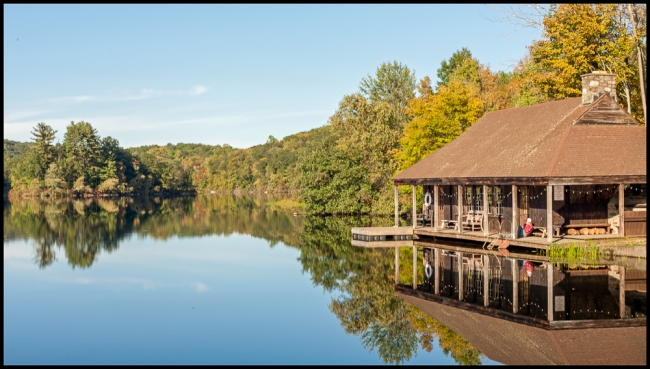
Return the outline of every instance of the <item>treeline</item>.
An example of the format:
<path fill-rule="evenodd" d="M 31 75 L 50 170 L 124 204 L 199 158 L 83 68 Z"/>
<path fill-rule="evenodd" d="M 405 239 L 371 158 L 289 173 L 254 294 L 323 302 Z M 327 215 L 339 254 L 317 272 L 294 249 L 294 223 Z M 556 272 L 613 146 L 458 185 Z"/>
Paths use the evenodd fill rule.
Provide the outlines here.
<path fill-rule="evenodd" d="M 62 143 L 54 143 L 56 131 L 44 123 L 39 123 L 32 132 L 33 142 L 28 144 L 5 140 L 4 155 L 4 179 L 5 191 L 11 190 L 11 195 L 23 196 L 27 195 L 54 196 L 64 195 L 83 196 L 110 194 L 158 195 L 210 191 L 287 192 L 294 193 L 298 190 L 299 160 L 309 149 L 311 143 L 325 138 L 330 130 L 327 126 L 289 136 L 280 141 L 271 135 L 266 143 L 245 149 L 237 149 L 227 145 L 178 144 L 162 146 L 154 145 L 125 149 L 112 137 L 101 138 L 89 122 L 70 122 Z"/>
<path fill-rule="evenodd" d="M 462 48 L 441 63 L 435 84 L 428 75 L 418 80 L 413 70 L 398 62 L 382 63 L 373 74 L 362 79 L 358 90 L 344 97 L 326 126 L 277 140 L 271 136 L 265 144 L 238 150 L 227 145 L 219 146 L 184 144 L 123 149 L 110 137 L 100 140 L 88 122 L 71 123 L 62 145 L 53 145 L 45 139 L 53 135 L 51 128 L 41 123 L 35 128 L 33 150 L 18 159 L 12 159 L 5 171 L 5 183 L 19 191 L 64 191 L 75 194 L 98 192 L 174 193 L 180 191 L 240 190 L 298 192 L 309 213 L 330 214 L 352 213 L 388 214 L 393 211 L 392 177 L 456 138 L 489 111 L 523 106 L 581 95 L 581 74 L 602 70 L 617 74 L 617 100 L 638 120 L 644 124 L 645 61 L 646 55 L 646 6 L 613 4 L 561 4 L 548 7 L 546 17 L 537 25 L 542 31 L 542 38 L 529 45 L 529 52 L 511 72 L 494 71 L 476 59 L 468 49 Z M 86 137 L 73 133 L 83 128 L 87 132 Z M 401 202 L 409 204 L 408 194 L 404 193 Z M 5 167 L 7 167 L 7 147 L 5 143 Z M 80 140 L 89 144 L 77 145 Z"/>

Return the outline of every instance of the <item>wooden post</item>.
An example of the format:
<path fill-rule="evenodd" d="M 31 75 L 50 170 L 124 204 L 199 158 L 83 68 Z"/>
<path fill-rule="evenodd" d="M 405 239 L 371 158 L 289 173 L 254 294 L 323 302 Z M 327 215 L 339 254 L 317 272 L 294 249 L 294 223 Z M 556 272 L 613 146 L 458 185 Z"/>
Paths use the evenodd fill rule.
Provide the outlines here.
<path fill-rule="evenodd" d="M 483 257 L 484 261 L 483 266 L 483 278 L 484 300 L 484 306 L 489 306 L 489 263 L 490 263 L 489 259 L 489 255 L 484 255 Z"/>
<path fill-rule="evenodd" d="M 516 259 L 511 259 L 512 267 L 512 279 L 513 287 L 512 285 L 513 291 L 512 301 L 513 309 L 513 313 L 517 313 L 519 309 L 518 302 L 518 292 L 519 272 L 518 267 Z"/>
<path fill-rule="evenodd" d="M 625 294 L 626 282 L 625 284 L 626 272 L 625 267 L 619 266 L 619 273 L 620 277 L 619 282 L 619 314 L 621 318 L 626 318 L 625 311 Z"/>
<path fill-rule="evenodd" d="M 623 184 L 619 184 L 619 212 L 620 216 L 619 223 L 619 235 L 621 236 L 625 236 L 625 222 L 624 197 L 624 193 L 625 185 Z"/>
<path fill-rule="evenodd" d="M 398 285 L 399 283 L 399 247 L 396 246 L 395 249 L 395 285 Z"/>
<path fill-rule="evenodd" d="M 434 283 L 434 293 L 437 295 L 441 294 L 440 293 L 440 264 L 441 262 L 440 249 L 435 248 L 434 251 L 435 258 L 434 273 L 435 282 Z"/>
<path fill-rule="evenodd" d="M 416 187 L 414 184 L 412 187 L 412 211 L 413 223 L 413 227 L 415 230 L 417 223 L 417 218 L 416 199 Z"/>
<path fill-rule="evenodd" d="M 457 225 L 458 233 L 461 233 L 463 228 L 462 223 L 463 203 L 463 187 L 462 185 L 458 185 L 458 208 L 457 221 Z"/>
<path fill-rule="evenodd" d="M 552 195 L 553 186 L 549 184 L 547 187 L 547 220 L 546 224 L 547 234 L 547 242 L 551 243 L 553 240 L 553 221 L 552 217 L 553 213 L 552 207 L 553 203 L 553 193 Z"/>
<path fill-rule="evenodd" d="M 547 316 L 547 320 L 552 323 L 553 319 L 553 308 L 554 304 L 553 297 L 554 299 L 553 292 L 553 286 L 554 288 L 553 279 L 553 263 L 547 263 L 547 309 L 548 311 Z"/>
<path fill-rule="evenodd" d="M 483 185 L 483 215 L 484 213 L 483 220 L 483 224 L 484 232 L 483 232 L 486 237 L 489 233 L 488 229 L 489 225 L 488 220 L 489 220 L 488 213 L 488 194 L 487 185 Z"/>
<path fill-rule="evenodd" d="M 463 301 L 463 266 L 462 262 L 463 258 L 463 253 L 461 252 L 457 252 L 458 260 L 458 280 L 459 278 L 458 285 L 458 291 L 459 301 Z"/>
<path fill-rule="evenodd" d="M 398 199 L 398 186 L 394 184 L 394 226 L 397 227 L 399 226 L 399 219 L 398 206 L 399 208 Z"/>
<path fill-rule="evenodd" d="M 434 230 L 436 231 L 438 230 L 439 218 L 439 189 L 438 185 L 434 185 L 433 207 L 433 214 Z"/>
<path fill-rule="evenodd" d="M 413 289 L 415 290 L 417 289 L 418 275 L 417 270 L 418 272 L 417 263 L 417 247 L 415 246 L 413 246 Z"/>
<path fill-rule="evenodd" d="M 512 230 L 513 238 L 517 240 L 517 231 L 519 224 L 519 218 L 518 195 L 518 189 L 517 185 L 512 185 L 512 194 L 511 192 L 512 200 Z"/>

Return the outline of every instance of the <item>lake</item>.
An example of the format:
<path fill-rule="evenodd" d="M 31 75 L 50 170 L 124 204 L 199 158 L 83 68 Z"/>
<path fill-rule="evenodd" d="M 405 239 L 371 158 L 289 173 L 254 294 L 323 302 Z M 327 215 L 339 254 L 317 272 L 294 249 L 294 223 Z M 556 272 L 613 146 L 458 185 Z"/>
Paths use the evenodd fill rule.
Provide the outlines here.
<path fill-rule="evenodd" d="M 455 332 L 397 296 L 394 289 L 394 249 L 369 249 L 351 246 L 351 226 L 392 225 L 392 218 L 316 217 L 295 214 L 293 210 L 283 208 L 279 198 L 261 196 L 203 195 L 195 197 L 139 199 L 130 197 L 75 200 L 4 200 L 4 364 L 453 364 L 496 364 Z M 402 270 L 408 271 L 408 256 Z"/>

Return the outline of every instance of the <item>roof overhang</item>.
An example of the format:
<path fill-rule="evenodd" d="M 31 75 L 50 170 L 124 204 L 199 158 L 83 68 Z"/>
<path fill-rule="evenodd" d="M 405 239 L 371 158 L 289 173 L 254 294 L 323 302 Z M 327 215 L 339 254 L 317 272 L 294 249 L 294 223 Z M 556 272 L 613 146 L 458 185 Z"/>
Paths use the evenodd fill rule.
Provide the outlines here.
<path fill-rule="evenodd" d="M 610 176 L 580 177 L 467 177 L 445 178 L 407 178 L 393 179 L 394 185 L 576 185 L 599 184 L 618 184 L 622 183 L 629 184 L 641 184 L 646 183 L 646 175 L 612 175 Z"/>

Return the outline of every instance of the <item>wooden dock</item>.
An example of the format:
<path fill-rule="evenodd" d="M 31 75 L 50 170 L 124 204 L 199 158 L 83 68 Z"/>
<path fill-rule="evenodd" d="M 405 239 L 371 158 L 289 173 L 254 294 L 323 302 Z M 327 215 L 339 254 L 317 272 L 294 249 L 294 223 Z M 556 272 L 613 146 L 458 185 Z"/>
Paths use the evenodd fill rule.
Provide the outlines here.
<path fill-rule="evenodd" d="M 402 247 L 413 246 L 412 240 L 443 239 L 461 241 L 473 241 L 481 244 L 493 241 L 497 234 L 486 235 L 481 231 L 469 231 L 465 230 L 461 233 L 454 229 L 435 229 L 431 227 L 421 227 L 403 226 L 401 227 L 355 227 L 351 228 L 353 246 L 372 247 Z M 594 242 L 604 245 L 627 241 L 645 244 L 645 236 L 637 237 L 623 237 L 616 235 L 599 235 L 569 236 L 552 237 L 552 242 L 558 245 L 568 245 L 573 243 Z M 529 236 L 524 238 L 514 239 L 507 239 L 509 246 L 548 250 L 550 243 L 546 237 Z M 634 256 L 640 256 L 645 257 L 645 251 L 642 255 L 637 252 Z"/>
<path fill-rule="evenodd" d="M 352 237 L 352 246 L 369 247 L 404 247 L 413 246 L 413 227 L 354 227 L 351 229 Z"/>

